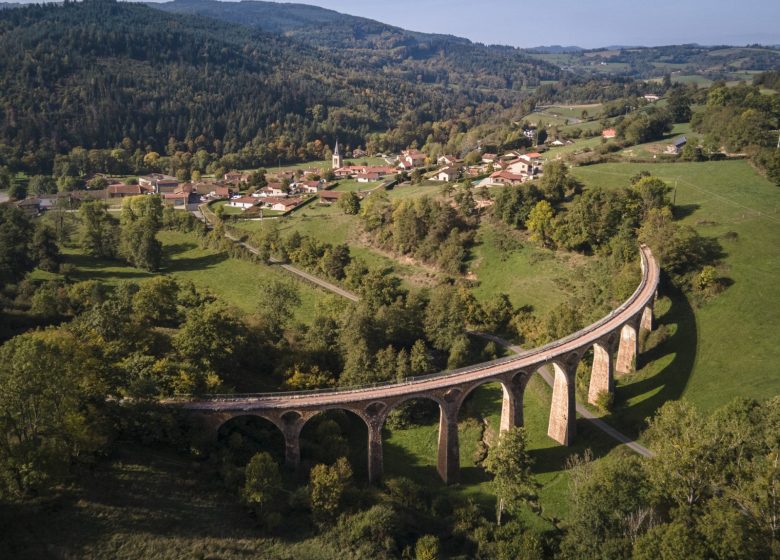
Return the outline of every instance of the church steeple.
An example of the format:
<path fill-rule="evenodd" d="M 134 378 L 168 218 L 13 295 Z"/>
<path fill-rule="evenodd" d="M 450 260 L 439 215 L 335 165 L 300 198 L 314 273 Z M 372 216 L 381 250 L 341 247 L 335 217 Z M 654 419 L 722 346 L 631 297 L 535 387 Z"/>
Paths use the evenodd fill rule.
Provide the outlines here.
<path fill-rule="evenodd" d="M 343 159 L 340 153 L 339 144 L 338 139 L 335 144 L 333 153 L 332 162 L 332 169 L 338 169 L 343 167 Z"/>

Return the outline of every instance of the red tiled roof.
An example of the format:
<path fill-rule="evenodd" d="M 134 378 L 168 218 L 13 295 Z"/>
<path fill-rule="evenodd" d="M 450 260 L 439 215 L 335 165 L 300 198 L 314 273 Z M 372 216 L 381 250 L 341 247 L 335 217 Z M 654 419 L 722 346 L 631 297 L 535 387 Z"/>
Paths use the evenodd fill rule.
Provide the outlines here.
<path fill-rule="evenodd" d="M 110 194 L 135 194 L 139 195 L 142 194 L 142 188 L 137 185 L 115 184 L 108 186 L 106 190 Z"/>

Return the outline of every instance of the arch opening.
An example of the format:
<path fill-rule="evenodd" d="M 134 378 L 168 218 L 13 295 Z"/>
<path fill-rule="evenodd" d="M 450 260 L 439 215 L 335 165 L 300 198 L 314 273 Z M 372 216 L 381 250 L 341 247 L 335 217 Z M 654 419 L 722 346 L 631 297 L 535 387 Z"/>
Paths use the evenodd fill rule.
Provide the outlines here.
<path fill-rule="evenodd" d="M 462 402 L 458 414 L 459 449 L 460 453 L 460 480 L 465 483 L 472 484 L 488 481 L 490 477 L 484 469 L 483 464 L 491 445 L 495 445 L 502 426 L 502 413 L 505 401 L 505 393 L 512 390 L 499 380 L 486 380 L 481 383 L 472 387 Z"/>
<path fill-rule="evenodd" d="M 409 478 L 420 484 L 441 484 L 441 479 L 437 471 L 439 430 L 441 415 L 440 405 L 436 400 L 426 397 L 414 397 L 395 404 L 390 410 L 383 426 L 382 435 L 384 454 L 384 474 L 385 478 L 402 476 Z"/>
<path fill-rule="evenodd" d="M 337 408 L 323 411 L 309 419 L 303 426 L 300 436 L 300 473 L 307 475 L 313 466 L 322 463 L 331 465 L 342 457 L 346 457 L 352 468 L 353 474 L 356 480 L 367 480 L 368 476 L 367 454 L 368 438 L 368 428 L 362 417 L 348 410 Z"/>
<path fill-rule="evenodd" d="M 262 416 L 248 414 L 234 417 L 224 423 L 219 427 L 217 437 L 217 447 L 220 453 L 225 454 L 231 462 L 237 466 L 245 466 L 255 454 L 261 452 L 268 452 L 280 466 L 284 463 L 285 455 L 285 444 L 284 435 L 274 423 Z"/>

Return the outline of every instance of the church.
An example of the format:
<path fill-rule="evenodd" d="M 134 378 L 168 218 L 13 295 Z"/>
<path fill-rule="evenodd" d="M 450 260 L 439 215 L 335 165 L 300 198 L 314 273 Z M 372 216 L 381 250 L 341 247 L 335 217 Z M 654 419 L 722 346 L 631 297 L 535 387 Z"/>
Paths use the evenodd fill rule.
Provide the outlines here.
<path fill-rule="evenodd" d="M 332 159 L 332 169 L 339 169 L 343 167 L 343 159 L 340 153 L 340 149 L 338 140 L 337 139 L 334 149 Z"/>

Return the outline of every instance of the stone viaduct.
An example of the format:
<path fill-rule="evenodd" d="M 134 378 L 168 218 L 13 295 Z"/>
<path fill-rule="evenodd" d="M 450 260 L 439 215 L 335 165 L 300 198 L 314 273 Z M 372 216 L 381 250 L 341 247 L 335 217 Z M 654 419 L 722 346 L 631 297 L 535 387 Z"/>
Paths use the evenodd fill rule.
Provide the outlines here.
<path fill-rule="evenodd" d="M 471 392 L 485 383 L 498 382 L 504 388 L 500 430 L 523 425 L 523 397 L 525 388 L 532 375 L 544 366 L 553 366 L 554 383 L 547 435 L 563 445 L 570 445 L 576 432 L 575 377 L 577 367 L 586 352 L 593 348 L 593 362 L 588 401 L 593 404 L 601 392 L 614 392 L 614 376 L 632 371 L 637 356 L 639 328 L 652 330 L 653 311 L 660 275 L 659 265 L 647 246 L 640 249 L 642 273 L 641 283 L 627 301 L 607 316 L 577 333 L 527 352 L 460 369 L 409 379 L 403 382 L 382 384 L 361 388 L 249 395 L 219 396 L 174 404 L 200 417 L 214 439 L 223 423 L 240 416 L 257 416 L 272 422 L 284 436 L 286 465 L 295 469 L 300 463 L 300 434 L 307 421 L 323 411 L 335 409 L 347 410 L 360 417 L 368 426 L 368 472 L 370 481 L 377 481 L 383 474 L 382 428 L 389 412 L 404 401 L 421 398 L 436 401 L 440 410 L 438 445 L 438 471 L 445 484 L 457 481 L 459 473 L 458 414 L 460 407 Z"/>

